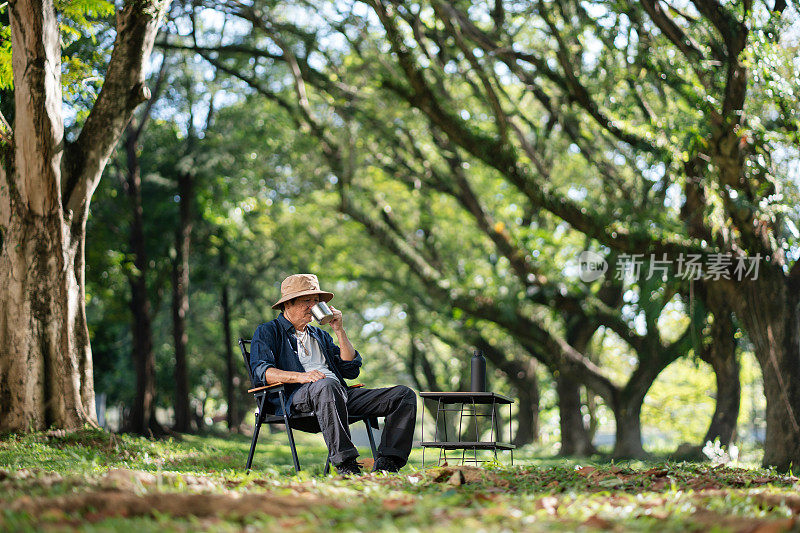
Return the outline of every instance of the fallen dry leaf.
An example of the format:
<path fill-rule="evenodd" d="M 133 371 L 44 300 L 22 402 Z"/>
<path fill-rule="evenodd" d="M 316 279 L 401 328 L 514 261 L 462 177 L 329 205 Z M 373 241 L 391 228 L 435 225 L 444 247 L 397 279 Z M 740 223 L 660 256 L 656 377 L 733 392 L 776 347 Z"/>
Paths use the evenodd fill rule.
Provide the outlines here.
<path fill-rule="evenodd" d="M 596 515 L 593 515 L 585 521 L 584 520 L 583 525 L 587 527 L 592 527 L 600 529 L 609 529 L 613 527 L 613 523 L 605 519 L 601 518 Z"/>
<path fill-rule="evenodd" d="M 364 458 L 357 461 L 362 471 L 369 472 L 371 471 L 374 465 L 374 459 L 372 458 L 366 457 L 368 458 Z"/>
<path fill-rule="evenodd" d="M 451 480 L 456 472 L 460 472 L 463 477 L 463 483 L 476 483 L 483 482 L 502 487 L 508 487 L 508 481 L 499 477 L 492 472 L 479 467 L 469 466 L 461 466 L 457 467 L 444 467 L 432 468 L 427 471 L 427 475 L 431 477 L 432 481 L 439 483 Z"/>
<path fill-rule="evenodd" d="M 452 475 L 448 481 L 449 484 L 456 486 L 460 486 L 464 484 L 466 480 L 464 475 L 461 470 L 455 470 Z"/>
<path fill-rule="evenodd" d="M 653 468 L 648 470 L 641 473 L 641 475 L 645 476 L 658 477 L 662 477 L 666 476 L 669 472 L 669 470 L 661 468 Z"/>

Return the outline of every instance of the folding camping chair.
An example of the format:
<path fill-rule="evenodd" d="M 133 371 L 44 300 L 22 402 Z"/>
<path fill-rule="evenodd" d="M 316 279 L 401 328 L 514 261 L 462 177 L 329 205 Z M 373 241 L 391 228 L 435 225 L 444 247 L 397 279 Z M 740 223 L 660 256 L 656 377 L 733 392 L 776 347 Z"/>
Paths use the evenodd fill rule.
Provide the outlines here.
<path fill-rule="evenodd" d="M 246 472 L 250 471 L 261 426 L 263 423 L 272 424 L 283 424 L 288 437 L 293 459 L 294 466 L 296 473 L 301 470 L 292 430 L 296 429 L 312 433 L 317 433 L 321 432 L 315 413 L 286 415 L 287 411 L 284 383 L 278 383 L 256 387 L 256 381 L 250 369 L 250 355 L 248 347 L 251 341 L 239 338 L 238 343 L 241 350 L 245 366 L 253 386 L 248 392 L 253 394 L 256 402 L 255 425 L 249 454 L 246 465 Z M 377 452 L 372 429 L 379 429 L 376 417 L 356 416 L 348 416 L 348 424 L 364 421 L 372 452 L 373 459 L 377 459 Z M 271 403 L 267 401 L 269 397 L 274 395 L 278 396 L 284 415 L 277 415 L 273 412 Z M 330 456 L 328 456 L 324 470 L 326 476 L 330 470 Z M 348 387 L 355 388 L 364 386 L 360 384 Z"/>

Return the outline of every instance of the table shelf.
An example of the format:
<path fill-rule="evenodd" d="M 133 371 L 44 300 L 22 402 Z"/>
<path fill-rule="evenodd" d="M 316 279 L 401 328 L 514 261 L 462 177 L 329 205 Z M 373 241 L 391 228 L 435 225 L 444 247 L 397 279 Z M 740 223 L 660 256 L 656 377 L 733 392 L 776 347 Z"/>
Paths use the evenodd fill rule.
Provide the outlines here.
<path fill-rule="evenodd" d="M 419 443 L 421 447 L 439 448 L 448 449 L 474 449 L 472 448 L 492 450 L 494 449 L 503 450 L 512 450 L 516 448 L 514 444 L 490 441 L 473 442 L 465 441 L 426 441 Z"/>

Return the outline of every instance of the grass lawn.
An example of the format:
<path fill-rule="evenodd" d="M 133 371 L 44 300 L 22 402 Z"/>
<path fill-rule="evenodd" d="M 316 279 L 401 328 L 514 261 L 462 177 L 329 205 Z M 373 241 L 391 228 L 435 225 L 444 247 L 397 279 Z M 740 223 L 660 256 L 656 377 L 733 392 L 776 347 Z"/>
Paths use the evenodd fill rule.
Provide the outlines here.
<path fill-rule="evenodd" d="M 435 465 L 435 454 L 426 453 L 426 469 L 421 467 L 421 452 L 415 449 L 409 465 L 398 475 L 368 474 L 349 479 L 321 475 L 326 451 L 318 435 L 297 434 L 301 463 L 305 469 L 295 477 L 284 435 L 264 433 L 259 443 L 252 473 L 243 473 L 250 440 L 245 436 L 186 436 L 179 440 L 153 440 L 88 430 L 65 435 L 32 434 L 0 438 L 0 531 L 242 531 L 416 531 L 453 533 L 463 531 L 711 531 L 762 532 L 800 530 L 800 501 L 797 478 L 759 469 L 712 467 L 708 464 L 656 462 L 608 462 L 534 457 L 523 452 L 515 455 L 515 465 L 488 464 L 483 468 Z"/>

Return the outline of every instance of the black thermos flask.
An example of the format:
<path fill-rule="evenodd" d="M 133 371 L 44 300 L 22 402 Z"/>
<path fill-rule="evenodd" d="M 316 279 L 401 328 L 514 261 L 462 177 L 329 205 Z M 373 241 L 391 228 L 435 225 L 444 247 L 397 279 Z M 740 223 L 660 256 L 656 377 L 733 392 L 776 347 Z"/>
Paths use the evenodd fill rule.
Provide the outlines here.
<path fill-rule="evenodd" d="M 479 350 L 475 350 L 471 362 L 471 392 L 484 392 L 486 389 L 486 361 L 485 359 Z"/>

